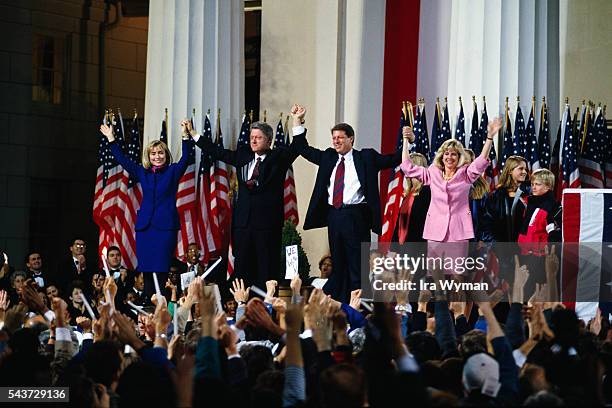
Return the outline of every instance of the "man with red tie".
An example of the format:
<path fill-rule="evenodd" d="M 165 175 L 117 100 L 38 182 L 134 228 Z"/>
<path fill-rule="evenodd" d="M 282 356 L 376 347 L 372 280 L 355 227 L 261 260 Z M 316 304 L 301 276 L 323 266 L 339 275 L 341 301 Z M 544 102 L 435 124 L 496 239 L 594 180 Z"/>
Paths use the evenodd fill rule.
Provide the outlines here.
<path fill-rule="evenodd" d="M 291 112 L 293 119 L 294 148 L 307 160 L 319 166 L 315 184 L 304 224 L 305 230 L 327 226 L 329 243 L 334 271 L 323 289 L 335 299 L 342 302 L 348 302 L 350 292 L 361 287 L 360 263 L 361 255 L 361 243 L 370 243 L 370 231 L 381 234 L 381 215 L 378 182 L 378 172 L 383 169 L 391 168 L 401 163 L 401 151 L 391 155 L 383 155 L 370 148 L 358 150 L 353 148 L 355 133 L 352 127 L 345 123 L 339 123 L 331 129 L 333 147 L 323 150 L 309 146 L 306 137 L 306 130 L 302 125 L 306 110 L 302 106 L 294 105 Z"/>

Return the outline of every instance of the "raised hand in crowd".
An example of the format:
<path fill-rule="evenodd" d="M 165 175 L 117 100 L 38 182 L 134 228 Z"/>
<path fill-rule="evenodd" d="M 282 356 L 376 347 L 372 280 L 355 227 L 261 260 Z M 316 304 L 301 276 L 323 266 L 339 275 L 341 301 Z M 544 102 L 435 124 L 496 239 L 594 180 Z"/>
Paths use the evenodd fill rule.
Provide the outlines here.
<path fill-rule="evenodd" d="M 271 304 L 275 294 L 278 283 L 276 280 L 269 280 L 265 282 L 266 290 L 266 296 L 264 300 L 264 302 Z"/>
<path fill-rule="evenodd" d="M 549 250 L 548 244 L 545 248 L 545 267 L 547 286 L 548 287 L 547 300 L 549 302 L 554 302 L 558 301 L 559 297 L 558 287 L 557 282 L 557 275 L 559 270 L 560 264 L 559 258 L 556 253 L 556 245 L 552 245 Z"/>
<path fill-rule="evenodd" d="M 247 320 L 247 324 L 253 327 L 259 327 L 266 330 L 275 337 L 281 337 L 284 333 L 283 329 L 273 321 L 262 300 L 258 298 L 253 298 L 248 302 L 245 314 Z"/>
<path fill-rule="evenodd" d="M 524 287 L 527 281 L 529 276 L 529 272 L 526 265 L 520 265 L 519 255 L 514 255 L 515 266 L 514 271 L 514 280 L 511 295 L 511 303 L 524 303 Z"/>
<path fill-rule="evenodd" d="M 115 334 L 118 340 L 123 344 L 128 345 L 137 351 L 144 347 L 145 347 L 145 343 L 139 338 L 136 332 L 133 320 L 125 315 L 119 312 L 114 312 L 112 318 L 114 324 L 115 330 Z"/>
<path fill-rule="evenodd" d="M 40 298 L 36 289 L 36 284 L 33 280 L 29 279 L 24 283 L 21 293 L 21 298 L 23 302 L 27 305 L 30 311 L 45 315 L 49 310 L 44 301 Z"/>
<path fill-rule="evenodd" d="M 303 125 L 306 112 L 306 108 L 302 106 L 297 104 L 294 104 L 291 109 L 290 111 L 292 118 L 292 126 L 294 127 L 298 126 Z"/>
<path fill-rule="evenodd" d="M 81 329 L 83 333 L 91 333 L 92 331 L 92 323 L 91 319 L 84 316 L 77 316 L 76 319 L 77 326 Z"/>
<path fill-rule="evenodd" d="M 167 307 L 166 299 L 162 296 L 163 297 L 159 297 L 159 302 L 157 303 L 155 312 L 153 316 L 153 319 L 155 327 L 155 338 L 154 345 L 160 347 L 167 348 L 168 345 L 167 340 L 167 329 L 172 319 Z"/>
<path fill-rule="evenodd" d="M 52 298 L 52 308 L 55 315 L 55 324 L 57 328 L 62 327 L 68 327 L 67 310 L 67 303 L 62 299 L 58 297 Z"/>
<path fill-rule="evenodd" d="M 176 285 L 172 283 L 171 279 L 168 278 L 165 284 L 165 288 L 170 289 L 171 293 L 171 302 L 176 302 L 177 300 L 177 287 Z"/>
<path fill-rule="evenodd" d="M 292 296 L 301 296 L 301 291 L 302 281 L 299 275 L 300 274 L 295 274 L 292 278 L 290 282 L 290 287 L 292 291 Z"/>
<path fill-rule="evenodd" d="M 229 289 L 234 298 L 238 305 L 245 304 L 248 300 L 250 287 L 245 289 L 245 285 L 243 279 L 235 279 L 232 283 L 232 288 Z"/>
<path fill-rule="evenodd" d="M 25 322 L 26 316 L 28 311 L 28 307 L 23 303 L 19 303 L 6 311 L 4 318 L 4 329 L 11 333 L 15 332 L 17 330 L 22 327 Z"/>
<path fill-rule="evenodd" d="M 111 338 L 111 305 L 109 304 L 102 304 L 98 306 L 99 318 L 93 322 L 94 342 L 98 341 L 107 340 Z"/>
<path fill-rule="evenodd" d="M 361 311 L 361 301 L 362 289 L 356 289 L 350 292 L 350 299 L 349 306 L 358 311 Z"/>
<path fill-rule="evenodd" d="M 115 309 L 115 299 L 117 292 L 118 288 L 112 276 L 106 276 L 103 286 L 103 290 L 106 302 L 111 304 L 112 309 Z"/>
<path fill-rule="evenodd" d="M 0 290 L 0 322 L 3 322 L 4 320 L 5 313 L 8 308 L 10 304 L 10 300 L 8 297 L 8 293 L 4 290 Z"/>
<path fill-rule="evenodd" d="M 109 126 L 103 123 L 100 127 L 100 132 L 106 137 L 109 142 L 114 142 L 115 138 L 114 132 L 112 126 Z"/>
<path fill-rule="evenodd" d="M 200 322 L 201 320 L 201 337 L 211 337 L 217 340 L 218 336 L 218 328 L 216 316 L 216 304 L 214 293 L 211 286 L 207 286 L 198 279 L 196 286 L 198 290 L 199 294 Z"/>

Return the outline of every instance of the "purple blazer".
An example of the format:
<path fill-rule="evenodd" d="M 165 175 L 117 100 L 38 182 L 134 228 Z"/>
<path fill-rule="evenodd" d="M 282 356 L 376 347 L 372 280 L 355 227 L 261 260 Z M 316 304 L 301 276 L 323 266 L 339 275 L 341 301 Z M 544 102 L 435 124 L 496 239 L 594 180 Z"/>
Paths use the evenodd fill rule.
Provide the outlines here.
<path fill-rule="evenodd" d="M 452 179 L 448 181 L 444 180 L 442 170 L 433 164 L 427 168 L 415 165 L 408 159 L 401 164 L 401 169 L 406 177 L 413 177 L 419 180 L 425 185 L 429 185 L 431 190 L 431 200 L 423 233 L 423 238 L 430 241 L 445 242 L 455 242 L 474 238 L 473 224 L 469 204 L 469 195 L 470 187 L 487 168 L 489 161 L 479 157 L 469 165 L 465 165 L 458 169 Z"/>

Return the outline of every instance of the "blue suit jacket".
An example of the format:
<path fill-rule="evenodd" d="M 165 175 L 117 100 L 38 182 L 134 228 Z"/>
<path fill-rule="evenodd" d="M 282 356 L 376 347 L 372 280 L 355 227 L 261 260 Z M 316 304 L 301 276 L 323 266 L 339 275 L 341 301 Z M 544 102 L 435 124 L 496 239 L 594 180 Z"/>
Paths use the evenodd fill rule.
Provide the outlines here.
<path fill-rule="evenodd" d="M 155 173 L 151 169 L 146 169 L 141 165 L 135 163 L 124 155 L 117 143 L 113 142 L 109 144 L 111 151 L 118 162 L 133 176 L 140 182 L 143 192 L 143 196 L 135 227 L 136 231 L 142 231 L 152 225 L 161 230 L 180 230 L 180 225 L 178 213 L 176 206 L 176 196 L 180 179 L 185 172 L 194 152 L 192 148 L 193 140 L 182 141 L 182 155 L 179 161 L 168 166 Z"/>

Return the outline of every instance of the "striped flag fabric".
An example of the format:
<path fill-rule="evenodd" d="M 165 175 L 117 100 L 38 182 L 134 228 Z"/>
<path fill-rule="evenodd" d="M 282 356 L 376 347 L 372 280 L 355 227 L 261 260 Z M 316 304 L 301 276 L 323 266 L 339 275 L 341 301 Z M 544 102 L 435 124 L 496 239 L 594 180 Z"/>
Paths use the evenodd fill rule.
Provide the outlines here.
<path fill-rule="evenodd" d="M 465 120 L 464 111 L 461 99 L 460 97 L 459 102 L 460 106 L 460 110 L 458 116 L 457 123 L 455 131 L 455 139 L 459 141 L 464 147 L 465 145 Z"/>
<path fill-rule="evenodd" d="M 390 177 L 390 181 L 388 184 L 382 229 L 379 242 L 386 243 L 391 242 L 393 237 L 401 203 L 404 187 L 404 182 L 405 178 L 399 165 L 392 170 Z M 402 129 L 406 124 L 406 118 L 403 110 L 400 117 L 400 122 L 397 134 L 396 151 L 400 151 L 403 147 L 403 140 Z"/>
<path fill-rule="evenodd" d="M 296 226 L 299 222 L 297 200 L 293 170 L 293 166 L 290 166 L 286 173 L 284 184 L 284 220 L 290 220 Z M 277 125 L 274 144 L 274 148 L 288 147 L 289 140 L 288 139 L 288 133 L 286 136 L 282 121 L 282 115 Z"/>
<path fill-rule="evenodd" d="M 505 165 L 507 158 L 514 154 L 516 150 L 513 140 L 512 128 L 508 106 L 506 103 L 505 121 L 502 154 L 502 159 L 500 165 L 502 169 Z"/>
<path fill-rule="evenodd" d="M 604 148 L 603 144 L 604 140 L 600 140 L 600 131 L 593 124 L 591 112 L 586 113 L 585 124 L 585 135 L 583 136 L 582 147 L 579 163 L 580 176 L 581 186 L 585 188 L 604 188 L 604 171 L 602 165 L 602 151 Z"/>
<path fill-rule="evenodd" d="M 417 118 L 415 118 L 414 129 L 418 131 L 415 132 L 415 146 L 414 151 L 422 154 L 427 158 L 431 157 L 430 156 L 430 149 L 428 131 L 427 126 L 427 122 L 426 111 L 424 102 L 417 105 Z"/>
<path fill-rule="evenodd" d="M 494 143 L 492 144 L 489 156 L 490 163 L 485 172 L 488 183 L 491 191 L 495 190 L 499 179 L 499 176 L 501 172 Z M 488 116 L 486 104 L 486 101 L 483 101 L 483 108 L 481 114 L 479 130 L 479 138 L 481 142 L 481 151 L 485 141 L 488 136 Z"/>
<path fill-rule="evenodd" d="M 476 157 L 478 157 L 482 150 L 484 140 L 480 138 L 479 126 L 478 113 L 477 105 L 475 100 L 473 100 L 473 112 L 471 124 L 470 138 L 469 143 L 469 148 L 474 152 Z"/>
<path fill-rule="evenodd" d="M 437 100 L 434 109 L 434 113 L 432 129 L 431 138 L 431 149 L 429 157 L 429 162 L 432 162 L 438 150 L 442 143 L 441 140 L 443 136 L 442 133 L 442 121 L 439 102 Z"/>
<path fill-rule="evenodd" d="M 212 253 L 220 249 L 220 237 L 211 219 L 210 212 L 211 193 L 210 178 L 211 160 L 208 154 L 201 150 L 196 184 L 197 198 L 197 242 L 201 250 L 202 255 L 205 262 L 209 260 Z M 210 121 L 207 114 L 204 121 L 204 127 L 202 137 L 212 140 L 212 133 Z"/>
<path fill-rule="evenodd" d="M 538 141 L 536 137 L 535 126 L 535 101 L 531 109 L 525 131 L 525 158 L 527 161 L 528 166 L 531 171 L 536 170 L 541 167 L 538 155 Z"/>
<path fill-rule="evenodd" d="M 566 105 L 562 119 L 562 126 L 561 133 L 559 166 L 560 168 L 560 188 L 558 193 L 562 194 L 563 190 L 567 188 L 575 188 L 580 187 L 580 173 L 578 165 L 578 155 L 579 143 L 573 132 L 571 116 L 569 105 Z"/>
<path fill-rule="evenodd" d="M 186 171 L 180 179 L 176 196 L 176 206 L 178 211 L 181 227 L 178 233 L 177 246 L 177 257 L 183 260 L 186 256 L 188 247 L 190 243 L 198 243 L 197 236 L 198 238 L 198 207 L 196 197 L 196 181 L 195 144 L 190 145 L 190 152 L 184 152 L 181 154 L 189 154 L 189 159 Z M 192 117 L 192 126 L 195 123 Z M 202 251 L 205 255 L 207 251 Z"/>
<path fill-rule="evenodd" d="M 538 157 L 540 168 L 550 168 L 551 163 L 550 138 L 550 130 L 548 116 L 548 110 L 545 102 L 542 103 L 540 118 L 540 123 L 538 135 Z"/>
<path fill-rule="evenodd" d="M 211 221 L 214 227 L 213 230 L 216 235 L 216 241 L 219 245 L 219 249 L 226 247 L 230 226 L 229 224 L 231 216 L 231 205 L 229 197 L 229 169 L 227 164 L 219 160 L 211 160 L 210 175 L 210 215 Z M 216 120 L 215 143 L 218 147 L 223 148 L 224 146 L 220 122 L 220 113 L 218 112 Z M 205 119 L 205 126 L 210 127 L 210 122 L 208 114 Z"/>
<path fill-rule="evenodd" d="M 573 307 L 575 302 L 575 309 L 579 317 L 587 321 L 595 315 L 598 302 L 610 302 L 612 298 L 612 278 L 611 271 L 612 249 L 609 244 L 612 240 L 612 189 L 590 189 L 586 188 L 574 189 L 567 188 L 563 192 L 563 208 L 572 210 L 563 212 L 562 220 L 563 247 L 561 255 L 561 299 Z"/>

